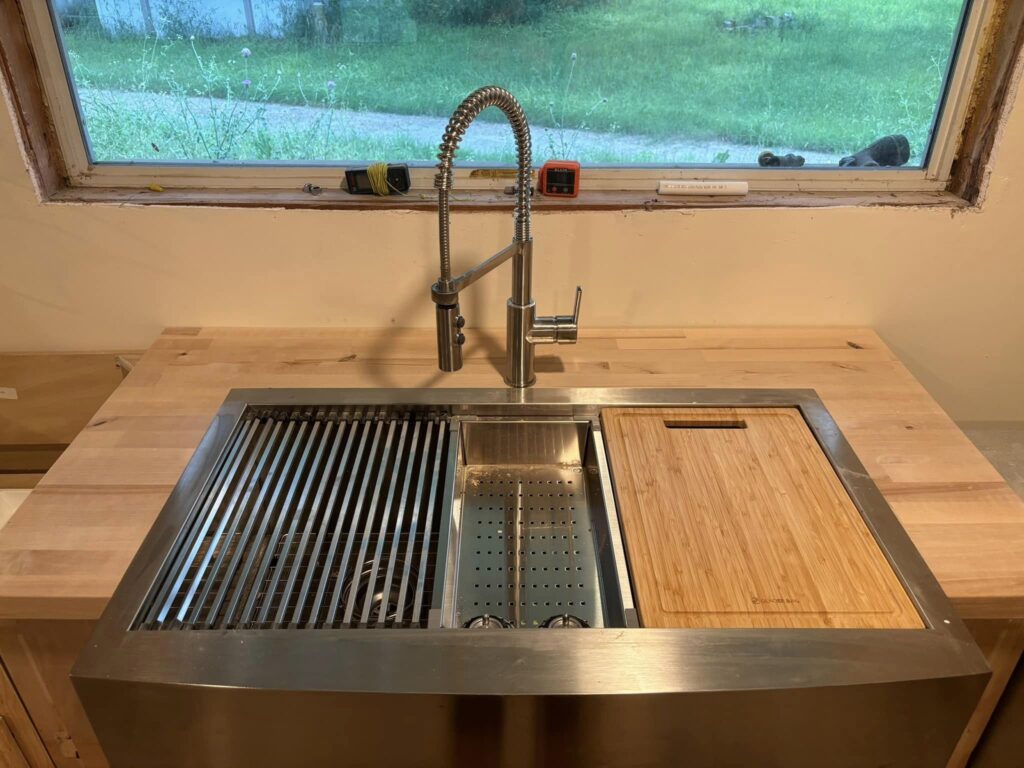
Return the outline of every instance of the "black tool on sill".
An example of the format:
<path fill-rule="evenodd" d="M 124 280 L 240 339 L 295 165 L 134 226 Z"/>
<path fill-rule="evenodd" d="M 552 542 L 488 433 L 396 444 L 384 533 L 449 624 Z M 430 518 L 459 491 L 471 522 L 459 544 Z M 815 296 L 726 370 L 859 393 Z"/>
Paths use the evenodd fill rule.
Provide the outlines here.
<path fill-rule="evenodd" d="M 910 148 L 909 141 L 906 136 L 898 135 L 884 136 L 856 154 L 842 158 L 838 164 L 842 167 L 897 167 L 906 164 L 910 158 Z"/>
<path fill-rule="evenodd" d="M 366 168 L 349 169 L 345 171 L 345 185 L 348 193 L 358 195 L 375 195 L 383 196 L 408 193 L 411 183 L 408 165 L 404 164 L 377 164 Z"/>
<path fill-rule="evenodd" d="M 761 167 L 802 167 L 805 163 L 805 157 L 791 153 L 784 155 L 778 155 L 770 151 L 763 151 L 758 158 L 758 162 Z"/>

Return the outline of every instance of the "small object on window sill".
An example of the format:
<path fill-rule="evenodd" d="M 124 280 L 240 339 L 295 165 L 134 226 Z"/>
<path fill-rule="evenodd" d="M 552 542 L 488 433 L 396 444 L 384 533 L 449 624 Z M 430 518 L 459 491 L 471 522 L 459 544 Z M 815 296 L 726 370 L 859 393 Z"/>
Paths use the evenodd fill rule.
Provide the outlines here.
<path fill-rule="evenodd" d="M 303 191 L 307 193 L 312 195 L 317 196 L 321 195 L 323 191 L 321 187 L 312 183 L 308 183 L 303 186 Z"/>
<path fill-rule="evenodd" d="M 802 167 L 805 163 L 805 157 L 791 153 L 784 155 L 777 155 L 770 151 L 763 151 L 758 158 L 758 164 L 762 167 Z"/>
<path fill-rule="evenodd" d="M 845 157 L 839 162 L 840 167 L 897 167 L 905 165 L 910 160 L 910 148 L 909 141 L 906 136 L 897 134 L 883 137 L 876 141 L 868 147 L 853 155 Z"/>
<path fill-rule="evenodd" d="M 357 195 L 372 195 L 385 196 L 397 194 L 404 195 L 408 192 L 411 186 L 411 180 L 407 164 L 392 165 L 383 163 L 378 163 L 365 168 L 357 168 L 345 170 L 345 187 L 350 194 Z"/>
<path fill-rule="evenodd" d="M 147 186 L 147 189 L 150 191 L 159 193 L 165 191 L 164 187 L 156 183 L 152 183 Z"/>
<path fill-rule="evenodd" d="M 662 196 L 746 196 L 749 191 L 749 184 L 745 181 L 676 180 L 659 180 L 658 194 Z"/>
<path fill-rule="evenodd" d="M 503 191 L 505 195 L 516 195 L 518 192 L 518 185 L 509 185 L 504 187 Z M 531 185 L 529 193 L 532 198 L 535 192 L 535 188 Z"/>
<path fill-rule="evenodd" d="M 540 172 L 539 189 L 542 195 L 551 197 L 574 198 L 579 196 L 581 177 L 581 167 L 578 162 L 569 160 L 550 160 L 545 163 Z"/>
<path fill-rule="evenodd" d="M 493 180 L 502 179 L 516 178 L 518 173 L 517 169 L 513 168 L 477 168 L 470 172 L 470 178 L 480 178 Z M 531 177 L 535 176 L 535 171 L 531 171 Z"/>

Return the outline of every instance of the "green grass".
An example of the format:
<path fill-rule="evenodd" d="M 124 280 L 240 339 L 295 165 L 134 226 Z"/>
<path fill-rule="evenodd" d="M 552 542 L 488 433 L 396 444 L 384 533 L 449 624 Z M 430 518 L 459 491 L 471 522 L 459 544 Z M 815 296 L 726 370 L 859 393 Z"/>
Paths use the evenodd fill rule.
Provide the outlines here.
<path fill-rule="evenodd" d="M 328 125 L 323 120 L 304 126 L 271 128 L 254 118 L 258 105 L 236 112 L 234 118 L 221 120 L 221 125 L 235 125 L 237 130 L 214 129 L 207 120 L 197 127 L 190 118 L 180 112 L 164 114 L 158 104 L 124 105 L 91 98 L 83 102 L 94 156 L 104 162 L 215 160 L 223 162 L 256 161 L 304 162 L 325 161 L 373 161 L 380 158 L 397 158 L 402 160 L 435 157 L 438 143 L 389 137 L 385 139 L 350 131 L 343 121 Z M 504 163 L 509 161 L 508 153 L 460 151 L 461 159 L 483 163 Z"/>
<path fill-rule="evenodd" d="M 924 152 L 961 8 L 961 0 L 862 0 L 785 0 L 779 8 L 737 0 L 609 0 L 587 9 L 548 15 L 542 22 L 514 27 L 439 28 L 420 24 L 415 43 L 318 45 L 290 39 L 170 40 L 111 39 L 88 29 L 69 30 L 64 36 L 77 82 L 99 88 L 191 95 L 209 95 L 296 104 L 334 102 L 351 109 L 446 117 L 464 96 L 480 85 L 496 82 L 517 94 L 533 123 L 649 136 L 720 140 L 769 148 L 785 147 L 846 153 L 859 149 L 884 134 L 906 133 L 917 157 Z M 89 114 L 88 125 L 95 153 L 109 160 L 131 154 L 145 135 L 132 138 Z M 785 11 L 795 14 L 796 26 L 784 31 L 726 32 L 722 21 Z M 254 144 L 258 126 L 228 155 L 247 159 L 276 149 L 266 143 Z M 324 144 L 338 153 L 373 140 L 351 136 Z M 433 143 L 401 148 L 427 160 L 434 155 Z M 238 54 L 244 45 L 253 52 L 247 60 Z"/>

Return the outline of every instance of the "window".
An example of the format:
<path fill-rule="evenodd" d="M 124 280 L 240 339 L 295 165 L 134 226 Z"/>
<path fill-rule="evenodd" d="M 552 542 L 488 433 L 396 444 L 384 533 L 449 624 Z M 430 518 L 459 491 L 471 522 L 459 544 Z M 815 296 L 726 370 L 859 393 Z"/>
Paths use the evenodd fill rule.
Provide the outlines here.
<path fill-rule="evenodd" d="M 976 50 L 995 3 L 983 0 L 907 0 L 903 2 L 828 0 L 237 0 L 51 0 L 22 6 L 72 183 L 101 186 L 149 182 L 172 185 L 294 188 L 300 178 L 337 188 L 340 167 L 384 161 L 412 165 L 414 187 L 428 187 L 446 120 L 460 100 L 481 84 L 500 83 L 519 97 L 531 122 L 535 164 L 551 159 L 578 159 L 594 188 L 653 190 L 659 178 L 746 178 L 754 189 L 831 189 L 940 190 L 946 187 L 976 68 Z M 472 126 L 459 154 L 460 187 L 498 187 L 506 183 L 469 169 L 510 165 L 514 159 L 511 133 L 496 110 Z"/>

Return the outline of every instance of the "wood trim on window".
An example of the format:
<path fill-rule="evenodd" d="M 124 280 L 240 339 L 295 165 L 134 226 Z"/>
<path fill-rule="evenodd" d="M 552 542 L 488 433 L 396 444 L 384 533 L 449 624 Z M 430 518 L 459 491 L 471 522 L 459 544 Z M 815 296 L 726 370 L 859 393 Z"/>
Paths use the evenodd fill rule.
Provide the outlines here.
<path fill-rule="evenodd" d="M 986 38 L 986 47 L 978 53 L 981 59 L 977 79 L 948 190 L 973 205 L 979 201 L 997 138 L 1012 105 L 1010 99 L 1014 76 L 1024 48 L 1024 3 L 1005 0 L 998 7 L 991 31 Z"/>
<path fill-rule="evenodd" d="M 46 201 L 67 187 L 66 168 L 56 135 L 48 106 L 45 102 L 39 67 L 28 39 L 26 23 L 19 0 L 0 0 L 0 88 L 14 123 L 15 132 L 40 199 Z"/>
<path fill-rule="evenodd" d="M 949 184 L 944 191 L 753 191 L 744 198 L 665 198 L 648 191 L 588 190 L 576 199 L 535 198 L 534 205 L 538 211 L 633 210 L 757 207 L 818 207 L 884 205 L 934 206 L 957 209 L 978 204 L 999 129 L 1008 110 L 1013 73 L 1024 42 L 1024 5 L 1011 0 L 998 0 L 977 55 L 981 56 L 971 97 L 969 114 Z M 57 138 L 51 105 L 47 104 L 39 63 L 31 47 L 23 5 L 28 0 L 0 0 L 0 82 L 29 171 L 41 201 L 57 203 L 106 203 L 122 205 L 167 205 L 372 210 L 433 210 L 436 204 L 427 190 L 415 190 L 406 197 L 372 198 L 353 196 L 336 189 L 323 189 L 322 194 L 312 195 L 297 189 L 241 189 L 179 188 L 156 191 L 135 187 L 77 186 L 69 180 L 68 165 Z M 463 191 L 452 198 L 454 208 L 471 211 L 503 210 L 512 208 L 512 199 L 493 190 Z"/>

